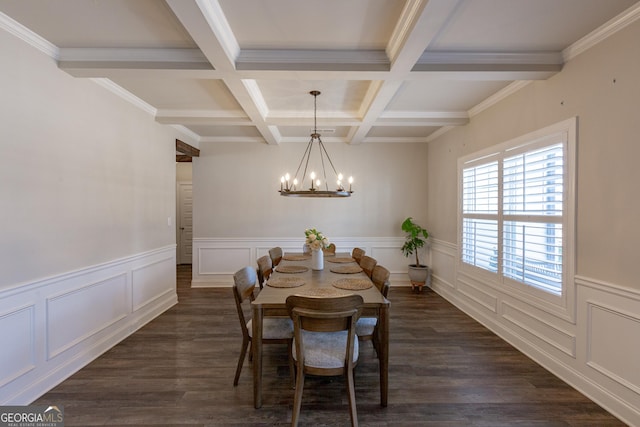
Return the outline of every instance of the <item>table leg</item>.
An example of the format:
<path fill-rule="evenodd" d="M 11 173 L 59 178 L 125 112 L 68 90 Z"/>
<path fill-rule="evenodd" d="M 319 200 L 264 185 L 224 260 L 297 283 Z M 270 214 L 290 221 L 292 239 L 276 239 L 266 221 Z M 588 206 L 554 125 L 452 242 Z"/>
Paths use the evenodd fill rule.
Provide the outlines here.
<path fill-rule="evenodd" d="M 378 358 L 379 356 L 380 380 L 381 404 L 382 407 L 387 407 L 388 399 L 388 387 L 389 355 L 389 305 L 384 305 L 380 308 L 379 321 L 379 331 L 380 337 Z"/>
<path fill-rule="evenodd" d="M 261 307 L 254 305 L 252 311 L 252 341 L 251 345 L 253 354 L 253 383 L 254 405 L 256 409 L 261 408 L 262 403 L 261 385 L 262 381 L 262 331 L 263 311 Z"/>

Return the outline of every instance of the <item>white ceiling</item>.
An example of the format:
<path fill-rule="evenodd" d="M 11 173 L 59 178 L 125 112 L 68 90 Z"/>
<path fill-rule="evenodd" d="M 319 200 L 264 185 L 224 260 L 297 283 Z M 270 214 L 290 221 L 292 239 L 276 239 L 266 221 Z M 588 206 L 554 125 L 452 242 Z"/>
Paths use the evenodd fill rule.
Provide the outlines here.
<path fill-rule="evenodd" d="M 563 63 L 607 34 L 616 24 L 639 16 L 639 0 L 166 0 L 0 0 L 0 26 L 33 41 L 35 32 L 65 71 L 80 78 L 102 78 L 101 82 L 154 114 L 158 122 L 178 126 L 200 142 L 245 141 L 274 144 L 286 141 L 307 143 L 313 124 L 313 100 L 308 91 L 318 90 L 318 124 L 323 140 L 357 144 L 371 142 L 423 142 L 451 126 L 465 125 L 472 115 L 518 86 L 519 81 L 546 79 L 561 70 Z"/>

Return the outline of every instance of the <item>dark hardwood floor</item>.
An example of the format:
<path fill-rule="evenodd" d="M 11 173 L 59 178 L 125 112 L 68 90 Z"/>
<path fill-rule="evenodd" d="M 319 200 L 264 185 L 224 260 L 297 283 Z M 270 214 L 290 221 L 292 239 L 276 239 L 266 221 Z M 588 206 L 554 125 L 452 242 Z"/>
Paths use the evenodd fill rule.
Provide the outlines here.
<path fill-rule="evenodd" d="M 290 424 L 293 393 L 289 382 L 286 346 L 265 345 L 263 407 L 253 409 L 251 363 L 246 359 L 238 387 L 232 385 L 241 342 L 241 336 L 231 288 L 190 289 L 191 266 L 178 266 L 179 303 L 33 403 L 64 405 L 65 426 L 117 425 L 136 426 L 259 426 L 286 425 Z M 391 301 L 390 384 L 388 408 L 379 406 L 378 364 L 370 342 L 363 343 L 355 380 L 359 423 L 364 426 L 619 426 L 624 424 L 428 289 L 421 294 L 412 293 L 410 288 L 391 287 L 389 295 Z M 349 425 L 349 417 L 343 378 L 307 377 L 301 412 L 301 425 Z"/>

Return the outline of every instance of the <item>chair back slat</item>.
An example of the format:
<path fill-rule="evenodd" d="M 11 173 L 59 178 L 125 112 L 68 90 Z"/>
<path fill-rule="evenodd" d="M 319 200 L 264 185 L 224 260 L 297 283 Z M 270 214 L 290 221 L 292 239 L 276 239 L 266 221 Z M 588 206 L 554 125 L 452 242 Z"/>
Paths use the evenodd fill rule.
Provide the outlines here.
<path fill-rule="evenodd" d="M 377 260 L 369 256 L 365 255 L 364 255 L 361 260 L 360 262 L 360 266 L 368 277 L 371 278 L 374 269 L 377 264 Z"/>

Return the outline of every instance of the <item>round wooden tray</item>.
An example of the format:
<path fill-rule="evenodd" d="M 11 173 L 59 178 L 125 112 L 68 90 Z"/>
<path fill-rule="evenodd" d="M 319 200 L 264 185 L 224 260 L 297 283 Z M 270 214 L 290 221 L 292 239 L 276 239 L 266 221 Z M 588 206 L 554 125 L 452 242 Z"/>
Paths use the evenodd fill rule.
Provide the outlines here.
<path fill-rule="evenodd" d="M 353 265 L 349 264 L 350 265 L 341 265 L 333 267 L 330 268 L 330 271 L 335 273 L 342 274 L 353 274 L 358 273 L 363 271 L 363 269 L 358 265 L 357 264 Z"/>
<path fill-rule="evenodd" d="M 300 273 L 305 272 L 309 270 L 309 268 L 305 266 L 293 265 L 289 265 L 287 266 L 280 266 L 276 267 L 276 271 L 282 273 Z"/>
<path fill-rule="evenodd" d="M 302 286 L 306 283 L 303 278 L 293 276 L 295 277 L 275 277 L 269 280 L 267 283 L 268 286 L 278 288 L 290 288 Z"/>
<path fill-rule="evenodd" d="M 336 257 L 325 260 L 328 262 L 335 263 L 345 263 L 356 262 L 354 261 L 356 260 L 351 257 Z"/>
<path fill-rule="evenodd" d="M 348 278 L 340 279 L 333 282 L 332 285 L 337 288 L 347 290 L 364 290 L 372 287 L 373 283 L 368 279 Z"/>

